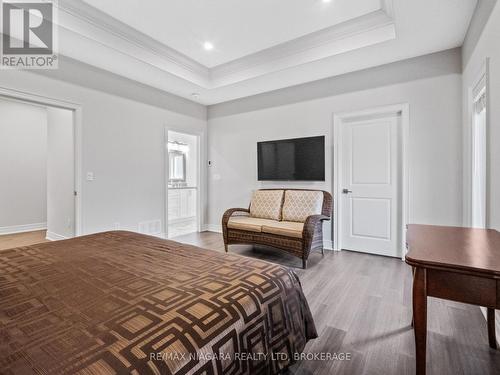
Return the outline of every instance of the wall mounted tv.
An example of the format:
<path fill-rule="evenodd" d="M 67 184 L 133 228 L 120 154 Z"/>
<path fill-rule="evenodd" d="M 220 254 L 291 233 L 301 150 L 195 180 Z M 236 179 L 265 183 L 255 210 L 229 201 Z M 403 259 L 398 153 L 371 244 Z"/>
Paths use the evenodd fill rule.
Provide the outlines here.
<path fill-rule="evenodd" d="M 261 142 L 257 143 L 258 159 L 258 181 L 325 181 L 325 136 L 312 137 Z"/>

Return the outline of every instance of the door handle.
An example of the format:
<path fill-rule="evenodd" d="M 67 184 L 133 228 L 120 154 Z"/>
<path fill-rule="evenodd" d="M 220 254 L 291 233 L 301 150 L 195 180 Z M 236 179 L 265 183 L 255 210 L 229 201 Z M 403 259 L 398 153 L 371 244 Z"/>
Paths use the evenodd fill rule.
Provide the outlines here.
<path fill-rule="evenodd" d="M 343 195 L 344 194 L 348 194 L 353 192 L 352 191 L 345 188 L 342 190 Z"/>

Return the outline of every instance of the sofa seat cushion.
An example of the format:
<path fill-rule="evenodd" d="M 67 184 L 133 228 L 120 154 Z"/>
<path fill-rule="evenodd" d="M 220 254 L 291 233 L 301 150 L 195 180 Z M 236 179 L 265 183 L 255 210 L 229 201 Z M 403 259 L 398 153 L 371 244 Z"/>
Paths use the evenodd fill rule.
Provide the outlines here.
<path fill-rule="evenodd" d="M 296 222 L 280 221 L 282 222 L 274 222 L 270 224 L 264 224 L 262 227 L 262 232 L 266 233 L 273 234 L 290 237 L 298 238 L 302 238 L 304 223 Z"/>
<path fill-rule="evenodd" d="M 305 222 L 308 216 L 321 214 L 323 202 L 323 191 L 286 190 L 285 194 L 282 215 L 282 221 L 301 222 Z"/>
<path fill-rule="evenodd" d="M 281 220 L 281 213 L 283 198 L 284 190 L 258 190 L 253 193 L 251 202 L 250 207 L 250 216 L 257 218 L 276 220 Z"/>
<path fill-rule="evenodd" d="M 246 216 L 235 216 L 230 218 L 228 222 L 227 227 L 231 229 L 246 230 L 244 231 L 258 232 L 258 233 L 262 232 L 262 225 L 272 225 L 276 222 L 269 219 L 265 219 L 257 218 Z"/>

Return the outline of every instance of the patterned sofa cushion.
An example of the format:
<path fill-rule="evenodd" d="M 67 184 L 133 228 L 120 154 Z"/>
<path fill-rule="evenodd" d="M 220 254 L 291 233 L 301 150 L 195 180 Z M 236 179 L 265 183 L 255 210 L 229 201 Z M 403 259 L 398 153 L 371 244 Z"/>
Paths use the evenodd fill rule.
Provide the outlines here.
<path fill-rule="evenodd" d="M 290 190 L 285 191 L 285 197 L 282 212 L 282 221 L 304 222 L 310 214 L 311 215 L 321 214 L 323 201 L 323 191 L 312 191 Z"/>
<path fill-rule="evenodd" d="M 284 190 L 258 190 L 253 192 L 250 208 L 250 216 L 257 218 L 269 219 L 274 220 L 281 220 L 281 213 Z"/>

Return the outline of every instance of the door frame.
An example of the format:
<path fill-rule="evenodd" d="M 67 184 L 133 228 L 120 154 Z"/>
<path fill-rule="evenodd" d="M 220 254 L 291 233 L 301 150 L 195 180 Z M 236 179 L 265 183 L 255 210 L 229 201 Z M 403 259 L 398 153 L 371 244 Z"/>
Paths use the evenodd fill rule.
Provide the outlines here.
<path fill-rule="evenodd" d="M 166 125 L 164 128 L 163 147 L 164 153 L 164 190 L 164 209 L 165 211 L 163 216 L 164 220 L 164 238 L 168 240 L 168 189 L 169 171 L 168 138 L 169 131 L 171 131 L 186 134 L 198 137 L 198 171 L 197 202 L 196 206 L 197 212 L 197 228 L 198 232 L 202 232 L 204 229 L 203 223 L 205 215 L 206 189 L 206 168 L 202 167 L 207 159 L 207 142 L 206 131 L 199 129 L 182 127 L 178 127 L 171 125 Z"/>
<path fill-rule="evenodd" d="M 397 104 L 377 107 L 354 111 L 334 113 L 333 118 L 333 138 L 332 142 L 333 148 L 333 183 L 332 190 L 334 194 L 333 213 L 333 227 L 334 239 L 333 244 L 334 250 L 339 251 L 342 249 L 342 204 L 340 204 L 340 198 L 342 195 L 342 171 L 343 166 L 342 153 L 343 135 L 342 128 L 344 123 L 348 120 L 353 118 L 373 115 L 377 116 L 395 114 L 400 114 L 401 118 L 401 135 L 399 138 L 402 161 L 400 166 L 399 181 L 401 199 L 400 222 L 401 249 L 400 252 L 403 261 L 406 254 L 406 228 L 409 218 L 409 167 L 408 156 L 409 126 L 410 116 L 408 103 Z"/>
<path fill-rule="evenodd" d="M 470 85 L 467 89 L 467 104 L 464 134 L 464 168 L 463 201 L 463 225 L 471 227 L 472 223 L 473 208 L 472 195 L 474 160 L 473 151 L 474 153 L 474 132 L 473 128 L 474 124 L 474 106 L 473 90 L 479 83 L 483 76 L 485 77 L 486 99 L 486 166 L 485 186 L 486 201 L 484 217 L 485 221 L 485 227 L 489 228 L 490 207 L 489 203 L 490 191 L 490 183 L 491 177 L 490 172 L 491 158 L 490 121 L 491 112 L 490 93 L 490 71 L 489 67 L 491 58 L 487 57 L 482 63 L 479 70 L 476 72 Z"/>
<path fill-rule="evenodd" d="M 0 98 L 4 98 L 15 101 L 70 110 L 73 112 L 73 124 L 74 160 L 74 238 L 83 235 L 83 228 L 82 189 L 82 106 L 81 104 L 26 92 L 13 89 L 8 87 L 0 86 Z"/>

